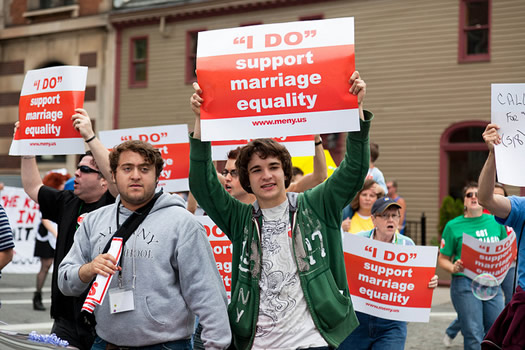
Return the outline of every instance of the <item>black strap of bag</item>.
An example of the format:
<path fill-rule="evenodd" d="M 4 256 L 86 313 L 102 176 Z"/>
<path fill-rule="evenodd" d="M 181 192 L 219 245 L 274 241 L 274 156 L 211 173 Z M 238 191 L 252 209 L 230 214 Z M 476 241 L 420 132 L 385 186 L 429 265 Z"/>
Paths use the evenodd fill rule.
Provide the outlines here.
<path fill-rule="evenodd" d="M 147 204 L 133 212 L 117 230 L 114 234 L 108 241 L 101 255 L 108 252 L 113 238 L 120 237 L 123 239 L 122 247 L 145 219 L 151 210 L 157 199 L 163 194 L 162 190 L 157 193 L 154 196 Z M 96 322 L 94 314 L 86 311 L 82 310 L 80 315 L 83 315 L 84 322 L 87 327 L 94 329 Z M 122 266 L 124 255 L 122 255 L 118 264 L 118 265 Z M 119 209 L 117 204 L 117 219 Z"/>
<path fill-rule="evenodd" d="M 154 196 L 147 204 L 133 212 L 117 230 L 112 237 L 107 243 L 102 253 L 103 254 L 108 252 L 113 238 L 120 237 L 123 239 L 123 247 L 126 242 L 145 219 L 151 210 L 154 205 L 156 201 L 163 193 L 162 190 L 157 193 Z M 121 256 L 121 260 L 120 264 L 122 267 L 122 262 L 123 256 Z M 118 217 L 118 211 L 117 213 L 117 219 Z M 117 223 L 118 226 L 118 220 Z"/>

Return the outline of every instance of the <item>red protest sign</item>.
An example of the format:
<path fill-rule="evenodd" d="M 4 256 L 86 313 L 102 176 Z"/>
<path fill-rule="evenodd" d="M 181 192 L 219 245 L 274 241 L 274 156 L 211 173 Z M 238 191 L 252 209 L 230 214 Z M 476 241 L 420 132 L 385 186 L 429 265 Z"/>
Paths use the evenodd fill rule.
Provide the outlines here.
<path fill-rule="evenodd" d="M 350 76 L 355 69 L 354 54 L 353 18 L 340 18 L 318 21 L 306 21 L 246 27 L 200 32 L 197 53 L 197 71 L 198 81 L 203 91 L 204 104 L 201 109 L 202 140 L 236 140 L 241 135 L 248 138 L 303 135 L 355 130 L 359 130 L 357 97 L 348 93 Z M 346 35 L 339 35 L 343 29 Z"/>
<path fill-rule="evenodd" d="M 513 231 L 506 239 L 498 242 L 483 242 L 469 235 L 463 233 L 463 239 L 461 255 L 461 259 L 463 263 L 464 269 L 463 273 L 468 277 L 473 279 L 480 274 L 484 273 L 488 273 L 492 275 L 497 279 L 499 284 L 503 281 L 510 267 L 515 260 L 517 255 L 516 236 Z"/>
<path fill-rule="evenodd" d="M 72 125 L 71 116 L 75 113 L 75 109 L 83 107 L 85 85 L 87 76 L 87 67 L 67 66 L 61 66 L 29 71 L 24 80 L 19 103 L 19 128 L 16 133 L 9 153 L 10 155 L 33 154 L 73 154 L 84 153 L 84 141 Z"/>
<path fill-rule="evenodd" d="M 355 310 L 382 318 L 413 322 L 428 322 L 430 311 L 433 290 L 428 288 L 428 284 L 435 273 L 437 254 L 437 247 L 428 247 L 397 245 L 382 242 L 357 235 L 345 234 L 343 244 L 348 283 Z"/>
<path fill-rule="evenodd" d="M 349 284 L 350 294 L 369 299 L 371 301 L 376 301 L 386 305 L 419 308 L 430 308 L 433 290 L 428 288 L 416 288 L 416 285 L 421 286 L 426 286 L 435 273 L 435 267 L 414 267 L 408 266 L 404 267 L 376 261 L 350 254 L 345 254 L 345 265 L 353 268 L 347 268 L 347 277 Z"/>

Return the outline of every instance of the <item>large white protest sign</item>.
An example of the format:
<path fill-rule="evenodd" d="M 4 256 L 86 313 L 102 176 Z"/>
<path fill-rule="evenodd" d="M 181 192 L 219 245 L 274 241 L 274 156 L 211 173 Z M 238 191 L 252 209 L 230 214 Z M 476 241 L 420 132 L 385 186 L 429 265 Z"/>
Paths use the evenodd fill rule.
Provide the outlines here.
<path fill-rule="evenodd" d="M 160 151 L 164 161 L 164 167 L 159 178 L 158 186 L 169 192 L 188 191 L 189 187 L 188 179 L 189 173 L 189 142 L 187 124 L 181 125 L 171 125 L 147 127 L 102 131 L 99 133 L 101 141 L 109 150 L 127 140 L 142 140 L 151 144 Z"/>
<path fill-rule="evenodd" d="M 242 138 L 293 136 L 359 130 L 359 118 L 357 97 L 349 93 L 349 78 L 355 69 L 354 48 L 354 18 L 331 19 L 251 26 L 199 32 L 197 52 L 197 76 L 204 102 L 201 108 L 201 118 L 202 140 L 235 140 Z"/>
<path fill-rule="evenodd" d="M 37 155 L 60 154 L 83 154 L 85 150 L 84 141 L 80 134 L 72 125 L 71 117 L 75 113 L 75 109 L 83 106 L 87 74 L 87 67 L 71 66 L 59 66 L 28 71 L 24 80 L 19 103 L 19 128 L 15 134 L 9 153 L 11 155 Z"/>
<path fill-rule="evenodd" d="M 498 180 L 503 183 L 516 186 L 525 186 L 525 144 L 525 84 L 492 84 L 491 101 L 491 121 L 500 127 L 499 133 L 502 138 L 502 143 L 495 147 L 496 164 Z"/>
<path fill-rule="evenodd" d="M 12 229 L 15 246 L 15 253 L 13 259 L 2 271 L 8 273 L 28 273 L 35 274 L 39 272 L 40 268 L 40 259 L 34 257 L 35 236 L 41 221 L 41 215 L 38 204 L 31 200 L 22 188 L 6 186 L 1 192 L 1 202 L 5 209 Z"/>
<path fill-rule="evenodd" d="M 395 320 L 414 322 L 428 322 L 430 313 L 433 290 L 428 288 L 428 284 L 435 273 L 437 257 L 437 247 L 395 245 L 352 234 L 345 234 L 343 246 L 347 276 L 350 292 L 355 310 L 378 317 Z"/>

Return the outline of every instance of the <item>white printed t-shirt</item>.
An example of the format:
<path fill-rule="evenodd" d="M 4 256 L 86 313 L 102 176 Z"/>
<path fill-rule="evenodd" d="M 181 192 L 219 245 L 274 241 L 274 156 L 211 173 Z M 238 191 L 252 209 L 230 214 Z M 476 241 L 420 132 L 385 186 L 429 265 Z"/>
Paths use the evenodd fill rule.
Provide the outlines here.
<path fill-rule="evenodd" d="M 327 346 L 328 345 L 315 326 L 307 306 L 301 286 L 296 264 L 293 255 L 288 199 L 281 204 L 270 209 L 261 209 L 263 214 L 263 220 L 261 236 L 262 254 L 262 265 L 261 278 L 259 282 L 260 292 L 259 311 L 253 347 L 255 349 L 292 349 Z"/>

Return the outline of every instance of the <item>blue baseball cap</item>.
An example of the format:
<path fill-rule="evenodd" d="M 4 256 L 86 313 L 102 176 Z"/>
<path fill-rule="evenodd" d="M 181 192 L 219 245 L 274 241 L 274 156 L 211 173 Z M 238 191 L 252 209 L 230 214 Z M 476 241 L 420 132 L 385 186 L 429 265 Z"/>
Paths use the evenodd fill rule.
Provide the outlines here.
<path fill-rule="evenodd" d="M 389 197 L 383 197 L 376 200 L 372 207 L 371 212 L 373 215 L 378 214 L 382 214 L 387 209 L 394 206 L 400 209 L 402 208 L 401 205 Z"/>

